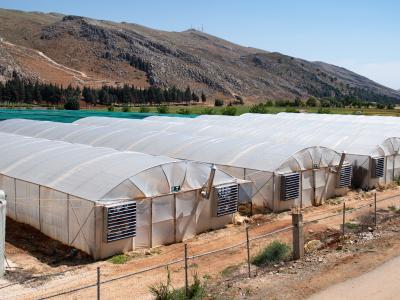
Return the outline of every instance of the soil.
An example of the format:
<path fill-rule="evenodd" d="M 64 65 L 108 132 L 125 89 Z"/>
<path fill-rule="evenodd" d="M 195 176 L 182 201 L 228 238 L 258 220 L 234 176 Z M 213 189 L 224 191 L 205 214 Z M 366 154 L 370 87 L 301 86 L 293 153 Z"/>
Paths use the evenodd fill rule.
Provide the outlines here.
<path fill-rule="evenodd" d="M 283 266 L 260 268 L 252 267 L 252 279 L 246 279 L 246 245 L 189 260 L 189 275 L 196 273 L 203 278 L 207 278 L 207 289 L 211 299 L 240 298 L 265 299 L 266 296 L 278 299 L 302 299 L 330 285 L 358 275 L 371 269 L 400 253 L 399 226 L 396 219 L 387 221 L 388 216 L 397 216 L 397 212 L 387 209 L 393 205 L 400 206 L 400 189 L 396 187 L 378 192 L 377 200 L 391 198 L 387 200 L 378 202 L 379 220 L 383 223 L 370 235 L 363 236 L 349 228 L 348 239 L 340 245 L 341 203 L 346 200 L 346 208 L 365 206 L 362 210 L 346 213 L 346 221 L 369 220 L 361 216 L 372 214 L 373 192 L 350 192 L 347 196 L 338 198 L 323 205 L 304 210 L 305 231 L 306 241 L 319 240 L 324 246 L 320 250 L 307 254 L 303 260 L 287 263 Z M 97 276 L 96 269 L 100 266 L 102 282 L 127 274 L 183 258 L 183 244 L 179 243 L 150 250 L 127 253 L 128 263 L 117 265 L 107 260 L 94 262 L 75 250 L 56 243 L 35 231 L 14 222 L 8 222 L 6 249 L 7 260 L 9 264 L 5 278 L 0 280 L 0 299 L 37 299 L 95 283 Z M 165 267 L 107 283 L 101 285 L 102 299 L 150 299 L 149 286 L 166 281 L 167 273 Z M 240 225 L 230 225 L 223 229 L 202 234 L 188 241 L 189 256 L 219 249 L 245 242 L 245 224 Z M 291 223 L 290 213 L 256 215 L 248 221 L 250 238 L 288 227 Z M 267 236 L 251 242 L 251 255 L 255 254 L 273 240 L 277 239 L 291 244 L 291 230 L 286 230 L 272 236 Z M 183 287 L 184 279 L 183 264 L 180 262 L 169 267 L 173 286 Z M 63 299 L 93 298 L 96 294 L 96 286 L 64 295 Z M 335 213 L 335 217 L 325 218 Z M 369 223 L 363 228 L 368 230 Z"/>
<path fill-rule="evenodd" d="M 398 283 L 400 279 L 400 257 L 392 259 L 373 270 L 360 276 L 332 286 L 325 290 L 312 296 L 309 300 L 320 300 L 343 299 L 350 299 L 354 300 L 371 299 L 379 300 L 390 299 L 397 299 L 400 291 Z"/>

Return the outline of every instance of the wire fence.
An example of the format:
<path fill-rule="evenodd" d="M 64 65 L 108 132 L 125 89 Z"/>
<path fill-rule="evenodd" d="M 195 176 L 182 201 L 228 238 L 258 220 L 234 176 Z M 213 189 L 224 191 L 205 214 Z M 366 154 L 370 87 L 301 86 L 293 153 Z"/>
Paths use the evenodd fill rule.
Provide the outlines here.
<path fill-rule="evenodd" d="M 247 226 L 243 234 L 243 241 L 217 249 L 195 253 L 188 244 L 184 244 L 181 255 L 175 259 L 133 272 L 113 276 L 108 272 L 102 273 L 102 268 L 98 267 L 90 276 L 91 282 L 76 288 L 61 288 L 59 292 L 45 293 L 38 299 L 50 299 L 59 297 L 76 299 L 87 298 L 108 299 L 119 293 L 125 288 L 131 292 L 133 286 L 142 290 L 135 295 L 148 295 L 149 286 L 155 285 L 161 282 L 166 282 L 169 275 L 171 279 L 171 285 L 179 287 L 188 287 L 194 276 L 205 278 L 216 275 L 228 278 L 232 276 L 252 277 L 257 276 L 258 269 L 251 264 L 250 259 L 262 250 L 279 234 L 279 241 L 289 244 L 294 244 L 293 234 L 295 226 L 290 223 L 275 221 L 281 227 L 268 232 L 261 232 L 257 226 Z M 378 199 L 376 193 L 372 199 L 367 199 L 365 204 L 354 207 L 343 202 L 343 206 L 337 205 L 330 210 L 326 211 L 322 214 L 315 213 L 302 222 L 301 226 L 302 235 L 306 228 L 311 232 L 312 225 L 319 224 L 330 227 L 336 235 L 345 235 L 353 229 L 351 223 L 358 219 L 360 226 L 374 227 L 379 223 L 380 210 L 397 205 L 400 199 L 400 194 L 394 195 Z M 229 257 L 229 263 L 227 263 L 226 257 Z M 88 282 L 84 278 L 81 282 Z M 166 272 L 160 272 L 163 268 Z"/>

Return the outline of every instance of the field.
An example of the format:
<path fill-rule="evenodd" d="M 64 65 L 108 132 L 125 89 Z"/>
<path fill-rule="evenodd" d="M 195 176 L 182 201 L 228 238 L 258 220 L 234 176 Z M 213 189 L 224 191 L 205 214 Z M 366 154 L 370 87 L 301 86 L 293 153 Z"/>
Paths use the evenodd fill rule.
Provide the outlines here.
<path fill-rule="evenodd" d="M 330 113 L 335 114 L 354 114 L 371 115 L 394 116 L 400 116 L 400 108 L 392 109 L 393 110 L 388 109 L 366 108 L 361 109 L 357 108 L 329 108 Z M 303 107 L 299 108 L 289 107 L 279 107 L 273 106 L 268 108 L 268 113 L 290 112 L 294 112 L 293 109 L 297 110 L 300 112 L 318 113 L 319 107 Z M 169 106 L 169 113 L 175 114 L 179 114 L 183 110 L 188 109 L 190 114 L 204 114 L 205 106 Z M 236 110 L 236 115 L 240 115 L 249 112 L 251 106 L 244 105 L 242 106 L 235 106 Z M 215 114 L 222 114 L 222 112 L 225 107 L 208 107 L 212 108 Z M 131 112 L 139 112 L 141 108 L 137 107 L 131 107 Z M 151 113 L 157 113 L 157 107 L 149 107 Z"/>
<path fill-rule="evenodd" d="M 343 108 L 324 108 L 324 113 L 337 114 L 351 114 L 370 115 L 393 116 L 400 116 L 400 107 L 398 106 L 393 109 L 363 108 L 353 108 L 349 107 Z M 222 114 L 226 107 L 217 107 L 201 105 L 174 105 L 172 106 L 168 106 L 167 111 L 168 114 L 192 114 L 196 115 L 209 114 Z M 319 107 L 293 107 L 271 106 L 267 108 L 267 113 L 275 114 L 281 112 L 297 112 L 322 113 Z M 63 110 L 62 107 L 28 106 L 24 103 L 11 105 L 7 103 L 0 102 L 0 109 L 46 109 L 50 110 L 57 109 Z M 108 108 L 104 106 L 87 106 L 83 103 L 81 103 L 81 111 L 92 111 L 107 112 Z M 251 105 L 235 105 L 236 115 L 239 115 L 250 112 Z M 129 112 L 141 112 L 141 107 L 137 106 L 124 107 Z M 159 113 L 158 106 L 147 106 L 148 112 L 151 113 Z M 114 112 L 124 112 L 124 108 L 117 106 L 113 107 Z"/>

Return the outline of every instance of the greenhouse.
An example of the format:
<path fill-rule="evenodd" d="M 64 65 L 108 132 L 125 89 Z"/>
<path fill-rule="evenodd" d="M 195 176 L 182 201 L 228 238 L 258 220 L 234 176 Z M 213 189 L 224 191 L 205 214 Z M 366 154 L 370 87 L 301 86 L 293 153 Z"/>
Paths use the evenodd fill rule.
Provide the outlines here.
<path fill-rule="evenodd" d="M 236 137 L 216 138 L 204 136 L 194 136 L 175 132 L 150 130 L 145 127 L 105 126 L 98 126 L 31 121 L 27 120 L 10 120 L 0 123 L 0 130 L 27 136 L 33 136 L 101 147 L 107 147 L 119 150 L 136 151 L 154 155 L 163 155 L 176 158 L 215 164 L 222 170 L 234 177 L 251 181 L 251 188 L 246 189 L 249 198 L 255 206 L 276 211 L 288 210 L 295 205 L 305 207 L 313 205 L 319 205 L 323 200 L 345 193 L 350 184 L 351 168 L 344 159 L 342 154 L 325 147 L 316 147 L 293 143 L 278 144 L 268 140 L 259 141 L 255 139 Z"/>
<path fill-rule="evenodd" d="M 218 137 L 226 135 L 227 131 L 238 136 L 261 140 L 265 139 L 272 140 L 276 143 L 287 143 L 295 140 L 299 143 L 322 146 L 341 152 L 345 151 L 353 167 L 353 183 L 354 187 L 367 189 L 375 187 L 379 184 L 391 184 L 400 174 L 400 158 L 399 154 L 400 142 L 400 124 L 382 117 L 377 117 L 372 121 L 361 121 L 370 117 L 365 116 L 357 121 L 351 121 L 351 118 L 333 118 L 329 115 L 319 114 L 293 114 L 283 113 L 278 115 L 250 114 L 244 114 L 238 117 L 216 116 L 201 116 L 193 120 L 185 119 L 154 117 L 148 118 L 154 122 L 163 122 L 165 130 L 183 132 L 190 131 L 197 135 L 204 135 Z M 150 122 L 146 119 L 138 122 Z M 126 124 L 135 124 L 127 120 Z"/>
<path fill-rule="evenodd" d="M 51 238 L 81 250 L 97 258 L 102 258 L 137 248 L 150 247 L 182 241 L 202 232 L 223 227 L 232 221 L 232 217 L 237 208 L 239 187 L 236 179 L 210 165 L 133 152 L 118 151 L 108 148 L 94 147 L 4 133 L 0 133 L 3 142 L 0 151 L 0 190 L 5 190 L 7 197 L 7 216 L 15 220 L 32 226 Z"/>

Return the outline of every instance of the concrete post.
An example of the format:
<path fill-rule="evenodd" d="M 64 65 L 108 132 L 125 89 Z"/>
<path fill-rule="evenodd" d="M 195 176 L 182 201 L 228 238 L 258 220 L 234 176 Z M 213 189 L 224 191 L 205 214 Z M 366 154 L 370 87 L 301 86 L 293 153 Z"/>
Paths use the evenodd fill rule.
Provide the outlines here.
<path fill-rule="evenodd" d="M 6 220 L 6 205 L 5 194 L 1 189 L 0 192 L 0 277 L 2 277 L 5 273 L 5 238 L 6 230 L 5 232 Z"/>
<path fill-rule="evenodd" d="M 302 258 L 304 255 L 304 243 L 303 222 L 303 216 L 300 208 L 296 208 L 292 209 L 292 214 L 293 236 L 293 259 L 296 260 Z"/>

